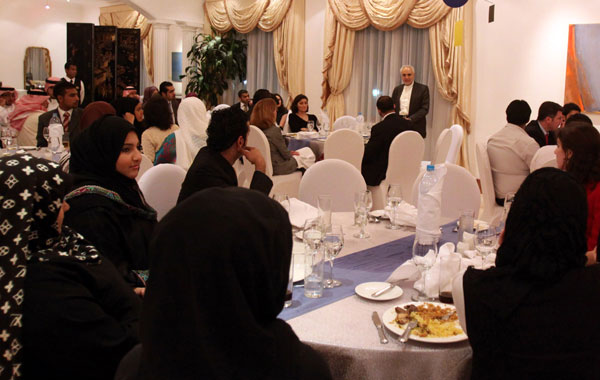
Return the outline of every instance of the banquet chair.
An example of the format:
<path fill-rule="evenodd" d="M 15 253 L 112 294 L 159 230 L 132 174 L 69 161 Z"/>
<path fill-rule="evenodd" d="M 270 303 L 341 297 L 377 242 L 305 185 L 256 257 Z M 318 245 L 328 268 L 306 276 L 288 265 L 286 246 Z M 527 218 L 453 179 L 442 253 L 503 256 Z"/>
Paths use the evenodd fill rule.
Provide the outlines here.
<path fill-rule="evenodd" d="M 533 157 L 530 164 L 530 172 L 532 172 L 543 167 L 552 167 L 557 168 L 556 156 L 554 152 L 557 146 L 555 145 L 546 145 L 538 150 Z"/>
<path fill-rule="evenodd" d="M 159 164 L 148 169 L 142 176 L 138 182 L 141 191 L 144 196 L 147 203 L 157 211 L 157 219 L 160 221 L 176 204 L 182 184 L 186 175 L 186 170 L 175 164 Z"/>
<path fill-rule="evenodd" d="M 483 211 L 481 214 L 479 219 L 488 222 L 490 222 L 503 211 L 502 207 L 497 205 L 495 198 L 495 193 L 491 168 L 489 157 L 487 153 L 487 144 L 483 143 L 476 143 L 476 154 L 482 193 L 483 203 Z"/>
<path fill-rule="evenodd" d="M 397 135 L 393 140 L 390 146 L 389 151 L 388 165 L 385 178 L 379 186 L 369 187 L 372 193 L 374 210 L 381 209 L 385 206 L 385 200 L 389 184 L 400 184 L 402 191 L 402 195 L 405 200 L 412 200 L 412 187 L 415 179 L 419 174 L 425 148 L 424 140 L 418 132 L 412 131 L 406 131 Z"/>
<path fill-rule="evenodd" d="M 153 164 L 148 157 L 142 154 L 141 156 L 142 158 L 141 159 L 139 171 L 137 177 L 136 175 L 136 180 L 139 182 L 140 179 L 144 173 L 152 167 L 153 167 Z"/>
<path fill-rule="evenodd" d="M 285 121 L 283 129 L 283 133 L 286 134 L 290 133 L 289 119 L 290 115 L 292 112 L 293 111 L 289 110 L 286 117 L 286 121 Z"/>
<path fill-rule="evenodd" d="M 350 163 L 360 171 L 365 147 L 364 140 L 362 136 L 355 131 L 347 129 L 343 129 L 335 131 L 329 135 L 324 144 L 324 159 L 337 158 Z"/>
<path fill-rule="evenodd" d="M 434 157 L 431 164 L 438 164 L 446 162 L 447 157 L 451 146 L 452 140 L 452 134 L 450 129 L 444 129 L 440 134 L 436 142 Z"/>
<path fill-rule="evenodd" d="M 17 136 L 17 144 L 22 147 L 27 146 L 37 146 L 37 140 L 36 138 L 37 134 L 37 129 L 39 116 L 44 112 L 41 111 L 34 111 L 27 117 L 24 123 L 22 128 L 19 132 Z"/>
<path fill-rule="evenodd" d="M 360 171 L 351 164 L 345 161 L 338 159 L 327 159 L 316 163 L 307 169 L 300 183 L 298 198 L 302 201 L 317 207 L 317 196 L 326 194 L 331 195 L 332 201 L 332 212 L 354 211 L 354 196 L 356 192 L 366 190 L 366 184 Z"/>
<path fill-rule="evenodd" d="M 253 125 L 250 125 L 248 134 L 247 145 L 257 148 L 261 152 L 266 164 L 266 175 L 270 177 L 273 182 L 273 187 L 270 194 L 278 193 L 281 194 L 286 194 L 290 197 L 296 197 L 298 193 L 298 189 L 302 175 L 300 171 L 296 171 L 292 173 L 284 175 L 273 175 L 273 170 L 271 158 L 270 146 L 268 140 L 262 131 L 257 127 Z M 247 178 L 246 181 L 251 180 L 254 170 L 252 165 L 252 169 L 248 170 L 245 170 Z"/>
<path fill-rule="evenodd" d="M 350 129 L 356 131 L 357 131 L 359 125 L 358 124 L 355 117 L 346 115 L 347 116 L 342 116 L 335 120 L 332 131 L 336 131 L 340 129 Z"/>
<path fill-rule="evenodd" d="M 231 106 L 227 104 L 220 104 L 216 106 L 215 106 L 212 111 L 216 111 L 228 108 Z"/>
<path fill-rule="evenodd" d="M 444 163 L 447 170 L 442 187 L 442 192 L 441 217 L 458 218 L 463 210 L 473 210 L 475 218 L 478 217 L 481 200 L 481 196 L 476 178 L 467 170 L 460 166 L 449 163 Z M 418 207 L 419 184 L 425 173 L 424 171 L 414 180 L 412 195 L 412 204 Z"/>
<path fill-rule="evenodd" d="M 448 153 L 445 161 L 449 163 L 455 164 L 457 163 L 458 155 L 460 151 L 462 144 L 464 132 L 463 127 L 457 124 L 455 124 L 450 127 L 450 130 L 452 135 L 452 139 Z"/>

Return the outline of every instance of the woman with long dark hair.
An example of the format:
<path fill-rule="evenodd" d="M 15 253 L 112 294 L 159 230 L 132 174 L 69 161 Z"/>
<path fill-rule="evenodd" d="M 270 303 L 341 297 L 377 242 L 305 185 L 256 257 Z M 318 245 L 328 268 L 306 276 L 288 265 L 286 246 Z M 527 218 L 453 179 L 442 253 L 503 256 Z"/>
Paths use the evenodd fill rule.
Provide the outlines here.
<path fill-rule="evenodd" d="M 172 120 L 168 102 L 160 95 L 155 95 L 144 105 L 143 109 L 145 120 L 148 127 L 142 134 L 141 143 L 144 155 L 150 159 L 154 163 L 156 153 L 160 148 L 165 138 L 180 128 L 176 124 L 172 124 Z"/>
<path fill-rule="evenodd" d="M 308 99 L 304 94 L 300 94 L 295 97 L 291 106 L 292 113 L 289 114 L 289 124 L 291 132 L 308 131 L 307 125 L 309 121 L 312 121 L 314 126 L 314 130 L 318 131 L 317 125 L 318 127 L 319 122 L 316 116 L 308 113 L 309 108 L 308 105 Z"/>

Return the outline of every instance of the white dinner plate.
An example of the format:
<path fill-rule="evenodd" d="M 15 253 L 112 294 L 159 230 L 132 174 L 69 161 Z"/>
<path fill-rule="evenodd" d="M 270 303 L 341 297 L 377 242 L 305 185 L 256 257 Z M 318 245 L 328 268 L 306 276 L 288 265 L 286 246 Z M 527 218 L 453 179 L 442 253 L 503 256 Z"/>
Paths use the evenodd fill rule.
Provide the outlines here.
<path fill-rule="evenodd" d="M 21 146 L 18 148 L 25 150 L 36 150 L 36 146 Z"/>
<path fill-rule="evenodd" d="M 402 296 L 403 291 L 400 287 L 396 286 L 390 290 L 383 294 L 377 297 L 373 297 L 372 294 L 377 291 L 383 289 L 390 284 L 386 282 L 365 282 L 367 283 L 362 283 L 356 286 L 355 289 L 356 294 L 362 297 L 370 300 L 381 301 L 386 301 L 394 299 Z"/>
<path fill-rule="evenodd" d="M 397 305 L 385 311 L 382 316 L 383 325 L 390 331 L 398 335 L 402 335 L 405 329 L 398 326 L 395 321 L 396 315 L 395 307 L 404 307 L 409 304 L 418 305 L 424 304 L 425 302 L 410 302 L 398 305 Z M 412 334 L 410 335 L 410 339 L 416 341 L 430 343 L 451 343 L 463 341 L 469 339 L 465 333 L 454 336 L 441 338 L 433 337 L 422 337 Z M 430 304 L 439 305 L 448 308 L 455 309 L 454 305 L 432 302 L 426 302 Z M 455 324 L 460 327 L 458 319 Z"/>

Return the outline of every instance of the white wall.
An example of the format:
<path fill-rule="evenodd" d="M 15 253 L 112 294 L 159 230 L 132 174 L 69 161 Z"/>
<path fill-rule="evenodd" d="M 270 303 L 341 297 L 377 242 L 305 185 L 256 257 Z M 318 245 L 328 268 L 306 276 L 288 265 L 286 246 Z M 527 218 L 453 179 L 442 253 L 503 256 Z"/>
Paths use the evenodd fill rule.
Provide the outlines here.
<path fill-rule="evenodd" d="M 476 142 L 484 141 L 505 124 L 505 110 L 510 101 L 517 98 L 526 100 L 532 109 L 532 118 L 536 118 L 539 105 L 544 101 L 548 100 L 563 104 L 564 100 L 565 74 L 569 24 L 588 23 L 600 23 L 600 1 L 580 0 L 572 0 L 568 2 L 557 0 L 510 0 L 496 3 L 495 22 L 487 23 L 489 2 L 477 0 L 475 4 L 475 20 L 474 33 L 475 37 L 473 61 L 474 65 L 472 95 L 473 112 L 472 123 Z M 600 124 L 600 114 L 595 123 Z"/>
<path fill-rule="evenodd" d="M 322 89 L 321 85 L 322 79 L 323 55 L 324 26 L 325 18 L 326 0 L 305 0 L 305 94 L 308 98 L 313 109 L 321 108 L 321 98 Z"/>
<path fill-rule="evenodd" d="M 204 0 L 123 0 L 126 3 L 143 14 L 150 19 L 155 19 L 181 21 L 187 22 L 200 23 L 204 23 L 204 12 L 203 10 Z"/>
<path fill-rule="evenodd" d="M 68 3 L 64 1 L 51 1 L 49 10 L 45 9 L 46 0 L 20 0 L 18 1 L 0 1 L 0 31 L 0 55 L 2 59 L 0 66 L 0 79 L 4 84 L 18 88 L 24 88 L 23 63 L 26 48 L 30 46 L 44 47 L 49 48 L 52 62 L 52 76 L 64 77 L 64 64 L 66 60 L 66 22 L 82 22 L 98 24 L 99 8 L 96 4 L 82 4 Z"/>

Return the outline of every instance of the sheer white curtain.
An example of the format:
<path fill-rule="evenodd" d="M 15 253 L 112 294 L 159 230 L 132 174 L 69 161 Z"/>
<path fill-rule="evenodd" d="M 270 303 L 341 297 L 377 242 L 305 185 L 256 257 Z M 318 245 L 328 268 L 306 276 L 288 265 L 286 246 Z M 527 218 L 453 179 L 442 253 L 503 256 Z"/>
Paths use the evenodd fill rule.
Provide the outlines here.
<path fill-rule="evenodd" d="M 223 98 L 224 103 L 232 104 L 238 101 L 237 92 L 242 89 L 247 89 L 251 97 L 256 90 L 264 88 L 274 93 L 279 93 L 283 99 L 287 99 L 287 92 L 280 86 L 276 70 L 274 58 L 273 35 L 269 32 L 265 32 L 257 28 L 247 34 L 241 34 L 248 41 L 247 54 L 247 78 L 245 84 L 236 80 L 231 82 L 228 90 L 224 93 Z"/>
<path fill-rule="evenodd" d="M 451 103 L 443 99 L 438 93 L 436 88 L 435 79 L 431 66 L 431 62 L 428 29 L 417 29 L 406 24 L 393 31 L 380 31 L 371 26 L 363 30 L 356 32 L 351 82 L 344 92 L 344 97 L 346 108 L 346 114 L 355 116 L 362 111 L 366 121 L 374 123 L 380 120 L 376 108 L 376 101 L 379 96 L 386 95 L 391 96 L 394 88 L 401 83 L 400 68 L 405 64 L 409 64 L 415 67 L 415 81 L 428 85 L 430 94 L 430 108 L 427 117 L 427 134 L 425 150 L 425 159 L 429 160 L 433 155 L 436 140 L 442 130 L 449 127 L 451 112 Z"/>

